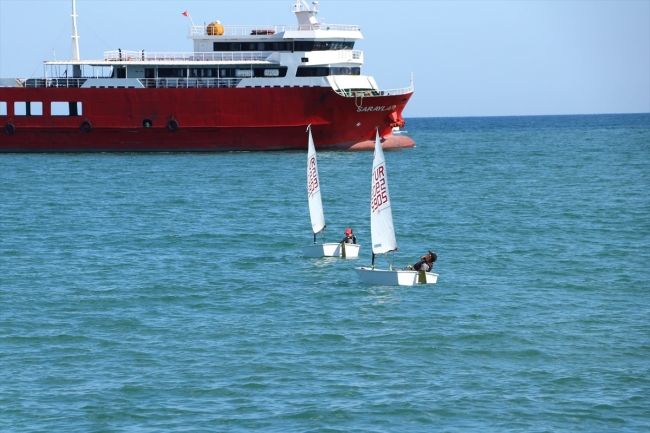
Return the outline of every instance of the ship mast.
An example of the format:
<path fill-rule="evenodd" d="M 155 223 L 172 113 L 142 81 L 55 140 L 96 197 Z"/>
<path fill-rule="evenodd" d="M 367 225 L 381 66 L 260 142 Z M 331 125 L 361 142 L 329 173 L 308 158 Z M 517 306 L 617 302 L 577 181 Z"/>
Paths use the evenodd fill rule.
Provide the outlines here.
<path fill-rule="evenodd" d="M 72 60 L 76 61 L 80 61 L 79 48 L 79 41 L 78 43 L 79 38 L 77 30 L 77 23 L 76 18 L 77 20 L 76 7 L 76 0 L 72 0 L 72 16 L 71 14 L 73 26 L 72 45 Z"/>
<path fill-rule="evenodd" d="M 305 0 L 296 0 L 296 3 L 293 5 L 292 10 L 297 16 L 300 28 L 304 30 L 309 30 L 314 26 L 318 24 L 318 22 L 315 16 L 318 12 L 318 1 L 312 1 L 313 7 L 311 9 Z"/>

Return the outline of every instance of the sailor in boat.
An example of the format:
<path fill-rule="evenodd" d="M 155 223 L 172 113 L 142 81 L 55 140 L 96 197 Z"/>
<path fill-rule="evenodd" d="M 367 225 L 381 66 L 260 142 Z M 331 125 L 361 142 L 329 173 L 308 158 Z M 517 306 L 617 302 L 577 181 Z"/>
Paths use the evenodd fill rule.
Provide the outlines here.
<path fill-rule="evenodd" d="M 407 268 L 409 269 L 418 271 L 423 270 L 426 272 L 430 272 L 434 267 L 434 263 L 437 259 L 436 253 L 429 250 L 427 255 L 421 257 L 420 261 L 419 261 L 413 265 L 408 265 Z"/>
<path fill-rule="evenodd" d="M 351 228 L 347 228 L 345 231 L 345 236 L 341 242 L 342 243 L 352 244 L 356 244 L 356 237 L 353 233 L 353 232 Z"/>

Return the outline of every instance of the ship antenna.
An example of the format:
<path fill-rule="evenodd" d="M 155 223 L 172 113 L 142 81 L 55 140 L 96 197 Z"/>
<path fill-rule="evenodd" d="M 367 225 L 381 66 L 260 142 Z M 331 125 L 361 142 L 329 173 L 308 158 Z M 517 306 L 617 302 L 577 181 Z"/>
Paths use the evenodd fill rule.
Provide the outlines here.
<path fill-rule="evenodd" d="M 79 41 L 78 43 L 79 38 L 77 30 L 77 23 L 76 18 L 77 20 L 76 7 L 76 0 L 72 0 L 72 16 L 71 14 L 73 24 L 72 47 L 72 60 L 76 61 L 80 61 L 79 48 Z"/>

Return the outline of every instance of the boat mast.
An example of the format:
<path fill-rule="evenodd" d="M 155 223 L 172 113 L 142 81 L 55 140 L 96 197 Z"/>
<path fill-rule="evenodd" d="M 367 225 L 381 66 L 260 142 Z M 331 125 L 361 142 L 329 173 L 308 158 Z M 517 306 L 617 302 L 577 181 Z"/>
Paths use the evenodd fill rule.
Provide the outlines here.
<path fill-rule="evenodd" d="M 76 18 L 77 20 L 76 7 L 76 0 L 72 0 L 72 16 L 71 14 L 73 26 L 72 43 L 72 60 L 76 61 L 80 61 L 79 48 L 79 41 L 78 43 L 79 38 L 77 30 L 77 23 Z"/>

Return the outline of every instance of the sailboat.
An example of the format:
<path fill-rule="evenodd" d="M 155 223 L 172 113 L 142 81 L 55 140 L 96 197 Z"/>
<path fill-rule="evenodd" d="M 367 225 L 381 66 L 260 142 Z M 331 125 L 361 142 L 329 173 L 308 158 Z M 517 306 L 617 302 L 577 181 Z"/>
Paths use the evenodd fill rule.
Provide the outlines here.
<path fill-rule="evenodd" d="M 391 264 L 388 270 L 376 269 L 374 263 L 376 254 L 385 254 L 398 249 L 393 222 L 389 192 L 385 159 L 377 130 L 375 145 L 373 164 L 371 195 L 371 227 L 372 249 L 372 267 L 368 268 L 364 267 L 355 268 L 361 283 L 377 285 L 394 286 L 411 286 L 415 284 L 433 284 L 437 282 L 438 274 L 430 272 L 402 269 L 393 269 Z"/>
<path fill-rule="evenodd" d="M 356 258 L 358 256 L 360 245 L 356 244 L 336 243 L 317 243 L 317 234 L 322 232 L 326 227 L 322 203 L 317 163 L 316 152 L 311 132 L 311 124 L 307 129 L 309 133 L 307 168 L 307 180 L 308 198 L 311 221 L 314 237 L 314 244 L 302 247 L 303 256 L 312 258 L 329 257 Z"/>

